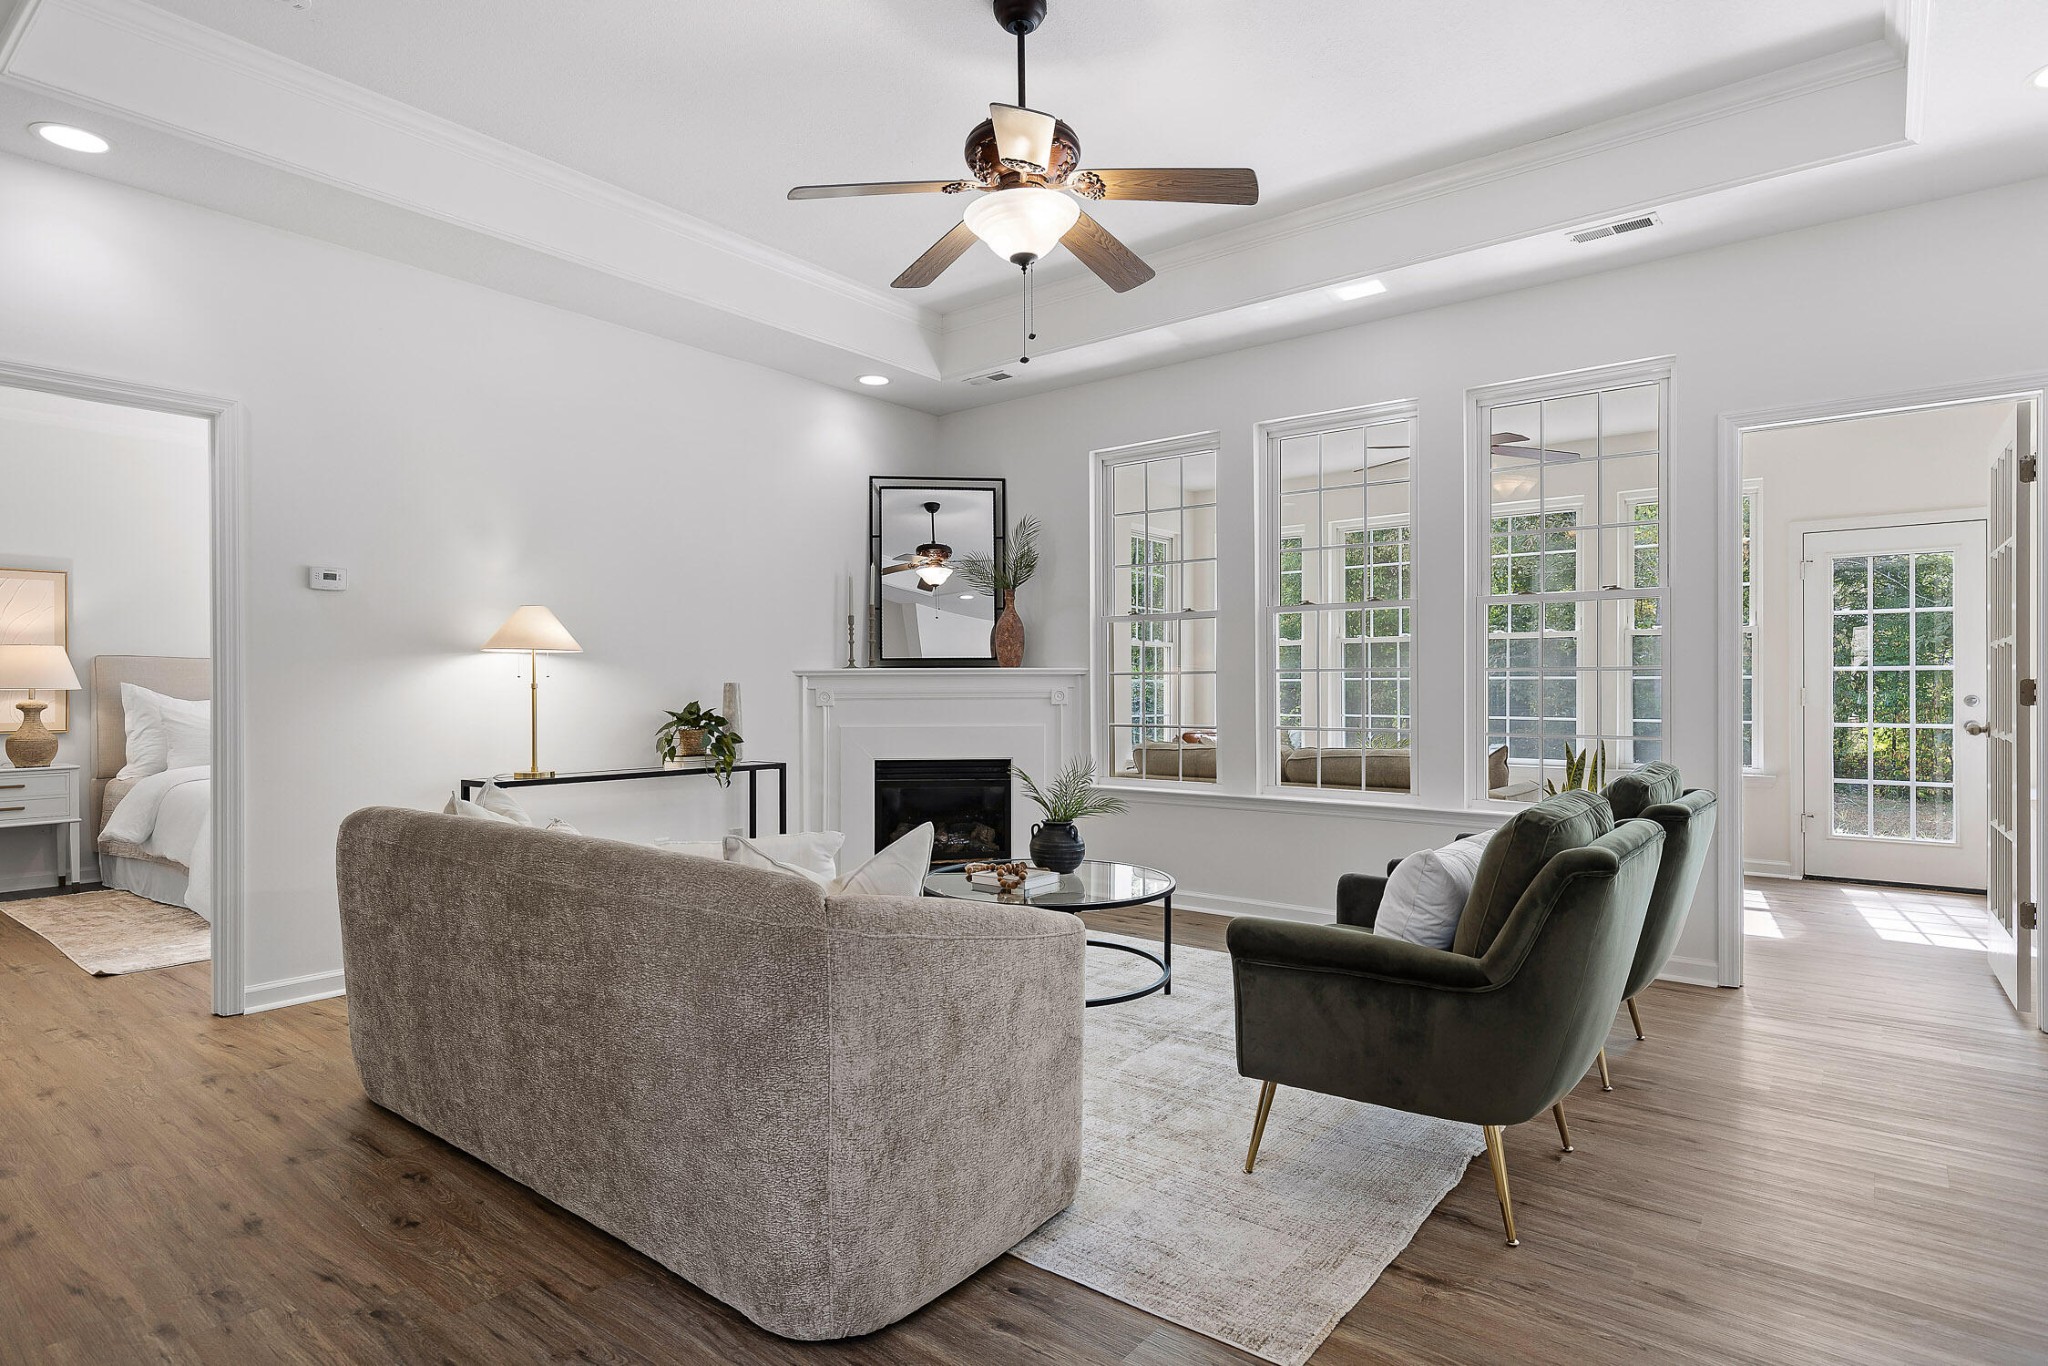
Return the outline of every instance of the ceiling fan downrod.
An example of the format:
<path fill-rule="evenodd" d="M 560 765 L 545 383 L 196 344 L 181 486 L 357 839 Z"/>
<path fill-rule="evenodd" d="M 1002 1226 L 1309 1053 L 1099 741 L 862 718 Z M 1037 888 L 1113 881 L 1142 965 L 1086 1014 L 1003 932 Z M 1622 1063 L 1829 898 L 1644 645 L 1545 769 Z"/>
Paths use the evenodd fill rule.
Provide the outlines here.
<path fill-rule="evenodd" d="M 1046 13 L 1046 0 L 993 0 L 994 17 L 1003 29 L 1015 35 L 1017 40 L 1017 78 L 1018 84 L 1017 107 L 1029 108 L 1026 96 L 1026 39 L 1044 20 Z"/>

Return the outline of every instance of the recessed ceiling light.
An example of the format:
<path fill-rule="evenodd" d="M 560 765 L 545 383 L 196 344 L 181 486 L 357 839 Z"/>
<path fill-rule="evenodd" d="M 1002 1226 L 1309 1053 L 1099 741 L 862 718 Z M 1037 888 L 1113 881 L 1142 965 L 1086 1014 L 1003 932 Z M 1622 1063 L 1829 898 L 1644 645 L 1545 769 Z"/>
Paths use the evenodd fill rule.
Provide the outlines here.
<path fill-rule="evenodd" d="M 1388 287 L 1378 278 L 1369 278 L 1350 282 L 1333 288 L 1332 292 L 1336 298 L 1345 301 L 1351 301 L 1385 293 Z"/>
<path fill-rule="evenodd" d="M 892 381 L 886 376 L 876 374 L 860 375 L 857 381 L 863 385 L 877 387 L 887 385 Z"/>
<path fill-rule="evenodd" d="M 961 600 L 974 600 L 976 595 L 971 593 L 964 593 L 959 595 Z"/>
<path fill-rule="evenodd" d="M 2028 82 L 2037 89 L 2048 90 L 2048 66 L 2045 66 L 2031 74 Z"/>
<path fill-rule="evenodd" d="M 92 154 L 101 154 L 110 150 L 110 145 L 104 138 L 85 130 L 73 126 L 51 122 L 39 122 L 30 125 L 31 130 L 52 144 L 73 151 Z"/>

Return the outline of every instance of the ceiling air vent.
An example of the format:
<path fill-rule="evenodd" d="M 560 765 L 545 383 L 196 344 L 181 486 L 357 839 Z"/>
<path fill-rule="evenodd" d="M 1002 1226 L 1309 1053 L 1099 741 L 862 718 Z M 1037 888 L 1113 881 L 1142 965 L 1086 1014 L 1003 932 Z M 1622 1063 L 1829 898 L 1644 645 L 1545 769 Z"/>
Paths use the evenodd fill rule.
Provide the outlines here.
<path fill-rule="evenodd" d="M 1581 244 L 1657 226 L 1660 221 L 1653 213 L 1616 221 L 1596 227 L 1570 233 L 1572 241 Z"/>
<path fill-rule="evenodd" d="M 1009 371 L 999 370 L 987 374 L 971 377 L 964 382 L 971 385 L 982 386 L 1010 380 L 1014 377 Z"/>

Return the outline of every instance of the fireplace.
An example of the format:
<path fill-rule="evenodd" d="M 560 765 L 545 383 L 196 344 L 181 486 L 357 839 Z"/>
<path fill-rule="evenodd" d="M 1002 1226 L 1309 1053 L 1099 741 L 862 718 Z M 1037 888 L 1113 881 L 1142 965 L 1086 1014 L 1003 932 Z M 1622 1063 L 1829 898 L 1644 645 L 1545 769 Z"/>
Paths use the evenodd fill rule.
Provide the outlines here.
<path fill-rule="evenodd" d="M 875 761 L 875 847 L 880 850 L 923 822 L 931 822 L 935 829 L 933 863 L 1008 858 L 1011 826 L 1011 762 L 1007 759 L 879 760 Z"/>

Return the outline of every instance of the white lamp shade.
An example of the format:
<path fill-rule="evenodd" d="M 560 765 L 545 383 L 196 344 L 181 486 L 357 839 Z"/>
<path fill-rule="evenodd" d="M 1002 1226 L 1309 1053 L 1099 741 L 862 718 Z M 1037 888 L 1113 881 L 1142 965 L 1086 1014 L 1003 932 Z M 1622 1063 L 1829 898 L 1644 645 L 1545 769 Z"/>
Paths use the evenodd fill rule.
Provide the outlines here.
<path fill-rule="evenodd" d="M 1064 192 L 1038 187 L 1019 187 L 991 192 L 968 206 L 964 214 L 965 224 L 1003 260 L 1020 265 L 1042 259 L 1058 246 L 1061 238 L 1076 222 L 1081 211 L 1078 202 Z"/>
<path fill-rule="evenodd" d="M 950 578 L 953 572 L 951 567 L 941 564 L 929 564 L 918 567 L 917 577 L 926 584 L 935 587 L 943 584 Z"/>
<path fill-rule="evenodd" d="M 53 645 L 16 645 L 0 645 L 0 687 L 29 689 L 74 690 L 81 686 L 64 647 Z"/>
<path fill-rule="evenodd" d="M 581 653 L 581 647 L 546 606 L 539 605 L 523 605 L 518 608 L 482 647 L 484 651 L 570 653 Z"/>
<path fill-rule="evenodd" d="M 1014 163 L 1016 168 L 1043 173 L 1050 163 L 1054 144 L 1056 121 L 1051 115 L 1017 106 L 996 103 L 989 106 L 998 157 L 1006 163 Z"/>

